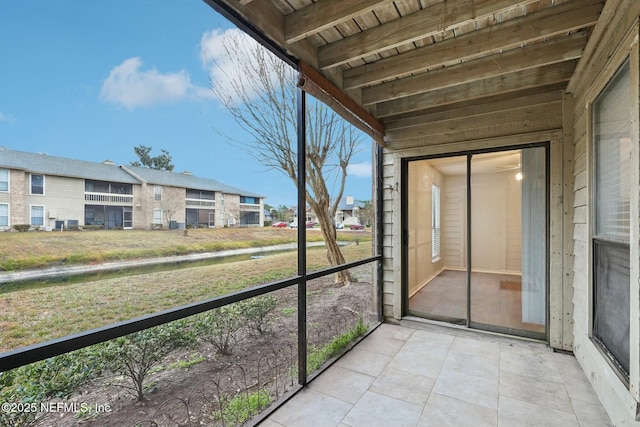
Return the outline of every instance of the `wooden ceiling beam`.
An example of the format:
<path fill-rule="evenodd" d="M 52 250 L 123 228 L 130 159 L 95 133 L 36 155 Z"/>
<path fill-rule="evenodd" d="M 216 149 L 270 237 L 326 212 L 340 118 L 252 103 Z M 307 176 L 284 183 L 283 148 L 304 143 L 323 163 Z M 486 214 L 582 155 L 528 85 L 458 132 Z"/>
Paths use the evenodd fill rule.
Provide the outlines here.
<path fill-rule="evenodd" d="M 409 135 L 413 130 L 422 128 L 434 122 L 444 122 L 451 119 L 468 118 L 479 116 L 497 111 L 510 111 L 516 108 L 537 105 L 542 105 L 554 102 L 561 102 L 562 98 L 560 92 L 546 92 L 534 94 L 528 94 L 521 96 L 512 96 L 506 99 L 492 102 L 487 102 L 451 111 L 439 111 L 404 119 L 392 121 L 385 124 L 385 129 L 388 134 L 400 135 L 406 131 Z"/>
<path fill-rule="evenodd" d="M 285 17 L 285 39 L 287 43 L 293 43 L 324 30 L 368 12 L 379 6 L 390 3 L 394 0 L 359 0 L 355 1 L 333 0 L 321 0 L 295 11 Z"/>
<path fill-rule="evenodd" d="M 443 114 L 463 114 L 459 112 L 472 108 L 489 105 L 526 97 L 550 93 L 555 93 L 561 99 L 563 90 L 568 84 L 563 82 L 550 85 L 534 87 L 512 92 L 503 93 L 491 96 L 467 100 L 460 102 L 437 106 L 414 111 L 408 113 L 395 115 L 384 118 L 383 123 L 385 129 L 396 129 L 410 126 L 426 121 L 425 117 Z"/>
<path fill-rule="evenodd" d="M 319 69 L 331 68 L 373 54 L 419 40 L 442 32 L 464 24 L 470 23 L 479 18 L 488 17 L 514 7 L 532 3 L 539 0 L 449 0 L 445 2 L 438 3 L 409 15 L 394 20 L 321 47 L 318 52 Z"/>
<path fill-rule="evenodd" d="M 571 77 L 578 60 L 572 60 L 542 67 L 525 70 L 501 76 L 492 77 L 482 80 L 411 96 L 384 102 L 376 105 L 376 117 L 381 118 L 417 111 L 441 105 L 446 105 L 486 97 L 542 86 L 553 85 L 557 83 L 567 82 Z"/>
<path fill-rule="evenodd" d="M 595 25 L 603 7 L 602 0 L 574 0 L 555 7 L 544 9 L 535 13 L 501 23 L 437 43 L 344 71 L 344 89 L 349 90 L 379 83 L 386 80 L 401 77 L 439 67 L 457 60 L 465 60 L 520 46 L 523 43 L 529 43 L 547 37 L 552 37 Z"/>
<path fill-rule="evenodd" d="M 493 55 L 401 79 L 362 89 L 362 105 L 371 105 L 386 101 L 441 89 L 521 71 L 580 58 L 587 42 L 587 32 L 580 32 L 567 37 L 546 42 L 529 45 L 522 48 L 512 49 L 501 54 Z"/>
<path fill-rule="evenodd" d="M 489 111 L 482 114 L 466 117 L 456 117 L 440 121 L 426 122 L 420 126 L 387 132 L 387 140 L 391 143 L 406 140 L 419 139 L 432 141 L 436 138 L 446 140 L 452 138 L 457 140 L 456 135 L 472 135 L 476 132 L 476 137 L 490 137 L 511 133 L 514 129 L 520 133 L 525 125 L 528 131 L 553 130 L 561 126 L 558 112 L 561 111 L 562 100 L 558 100 L 544 104 L 529 105 L 523 104 L 516 105 L 510 109 L 508 115 L 503 111 Z M 490 133 L 485 133 L 487 129 L 494 129 Z"/>

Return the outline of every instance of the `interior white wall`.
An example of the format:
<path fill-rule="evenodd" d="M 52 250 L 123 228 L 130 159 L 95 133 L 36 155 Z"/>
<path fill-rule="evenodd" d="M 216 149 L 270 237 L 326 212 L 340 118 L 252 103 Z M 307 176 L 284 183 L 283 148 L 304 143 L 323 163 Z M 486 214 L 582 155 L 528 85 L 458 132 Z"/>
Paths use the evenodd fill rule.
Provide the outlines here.
<path fill-rule="evenodd" d="M 478 174 L 472 175 L 472 198 L 471 202 L 472 222 L 472 261 L 474 270 L 484 271 L 517 273 L 521 271 L 521 226 L 521 191 L 520 182 L 516 180 L 514 171 L 506 171 L 498 173 Z M 442 241 L 445 266 L 452 268 L 466 268 L 465 244 L 466 240 L 465 214 L 466 198 L 466 177 L 461 175 L 444 176 Z"/>
<path fill-rule="evenodd" d="M 444 176 L 443 183 L 443 200 L 442 223 L 442 249 L 444 264 L 447 268 L 466 268 L 466 229 L 465 225 L 466 217 L 466 177 L 461 175 Z"/>
<path fill-rule="evenodd" d="M 430 165 L 426 160 L 410 162 L 408 170 L 408 190 L 409 194 L 408 201 L 408 235 L 409 239 L 408 252 L 408 279 L 410 296 L 414 294 L 442 269 L 444 262 L 442 255 L 439 260 L 433 261 L 432 244 L 432 185 L 436 183 L 441 189 L 441 201 L 443 180 L 442 174 Z M 441 255 L 442 253 L 442 222 L 441 224 Z M 441 209 L 441 218 L 445 210 Z"/>
<path fill-rule="evenodd" d="M 520 184 L 515 179 L 515 171 L 505 171 L 499 173 L 473 174 L 471 178 L 471 207 L 472 221 L 471 225 L 472 259 L 472 269 L 480 271 L 507 272 L 519 272 L 521 247 Z"/>

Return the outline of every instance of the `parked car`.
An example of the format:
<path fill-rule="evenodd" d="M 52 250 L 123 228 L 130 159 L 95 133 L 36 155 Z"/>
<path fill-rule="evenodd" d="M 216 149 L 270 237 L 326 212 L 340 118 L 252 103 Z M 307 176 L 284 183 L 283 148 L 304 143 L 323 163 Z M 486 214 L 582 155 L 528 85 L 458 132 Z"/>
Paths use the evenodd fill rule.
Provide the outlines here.
<path fill-rule="evenodd" d="M 351 230 L 364 230 L 364 225 L 360 224 L 352 224 L 349 226 Z"/>
<path fill-rule="evenodd" d="M 297 228 L 297 226 L 298 226 L 296 222 L 292 222 L 287 225 L 291 228 Z"/>
<path fill-rule="evenodd" d="M 289 223 L 280 221 L 272 224 L 272 227 L 284 228 L 288 226 L 288 224 Z"/>
<path fill-rule="evenodd" d="M 306 228 L 313 228 L 315 225 L 316 224 L 312 221 L 307 221 L 306 224 Z"/>
<path fill-rule="evenodd" d="M 338 229 L 342 229 L 344 228 L 344 224 L 341 222 L 339 222 L 335 224 L 335 228 Z"/>

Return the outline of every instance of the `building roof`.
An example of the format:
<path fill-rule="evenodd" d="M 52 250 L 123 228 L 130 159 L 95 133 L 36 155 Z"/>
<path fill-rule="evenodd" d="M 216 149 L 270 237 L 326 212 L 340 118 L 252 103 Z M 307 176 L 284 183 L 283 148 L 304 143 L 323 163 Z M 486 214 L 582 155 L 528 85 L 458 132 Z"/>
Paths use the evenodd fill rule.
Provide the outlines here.
<path fill-rule="evenodd" d="M 127 165 L 122 165 L 121 168 L 125 171 L 130 171 L 132 175 L 140 179 L 144 182 L 157 185 L 170 186 L 193 189 L 222 192 L 228 194 L 236 194 L 244 196 L 257 197 L 263 197 L 263 196 L 253 193 L 225 184 L 213 179 L 199 177 L 188 173 L 177 173 L 168 171 L 152 169 Z"/>
<path fill-rule="evenodd" d="M 32 153 L 13 150 L 0 146 L 0 167 L 23 170 L 40 174 L 116 182 L 123 183 L 139 184 L 141 182 L 112 163 L 99 163 L 54 156 L 43 153 Z"/>
<path fill-rule="evenodd" d="M 361 201 L 356 200 L 349 196 L 346 196 L 341 199 L 339 204 L 338 205 L 338 209 L 344 211 L 349 211 L 354 209 L 355 208 L 361 209 L 364 207 L 364 203 Z"/>
<path fill-rule="evenodd" d="M 38 174 L 135 184 L 147 183 L 166 186 L 221 192 L 228 194 L 235 194 L 252 197 L 264 197 L 258 194 L 246 191 L 220 182 L 216 180 L 200 177 L 185 173 L 177 173 L 127 165 L 118 166 L 111 162 L 107 161 L 100 163 L 54 156 L 43 153 L 32 153 L 19 151 L 0 146 L 0 167 L 23 170 Z"/>

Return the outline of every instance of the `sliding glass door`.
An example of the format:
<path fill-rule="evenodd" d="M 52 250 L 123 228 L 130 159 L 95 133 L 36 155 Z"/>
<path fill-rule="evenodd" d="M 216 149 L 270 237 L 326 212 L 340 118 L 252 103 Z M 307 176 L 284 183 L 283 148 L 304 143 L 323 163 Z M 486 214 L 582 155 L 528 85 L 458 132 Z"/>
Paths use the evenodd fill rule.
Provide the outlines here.
<path fill-rule="evenodd" d="M 470 154 L 461 156 L 409 161 L 406 168 L 406 209 L 405 276 L 408 314 L 463 324 L 476 328 L 540 338 L 546 336 L 547 300 L 547 196 L 546 148 L 542 146 L 505 151 Z"/>
<path fill-rule="evenodd" d="M 408 163 L 407 175 L 408 193 L 407 201 L 408 243 L 406 252 L 409 305 L 410 311 L 436 319 L 457 323 L 466 323 L 467 314 L 466 243 L 466 156 L 460 156 L 438 159 L 414 161 Z"/>

